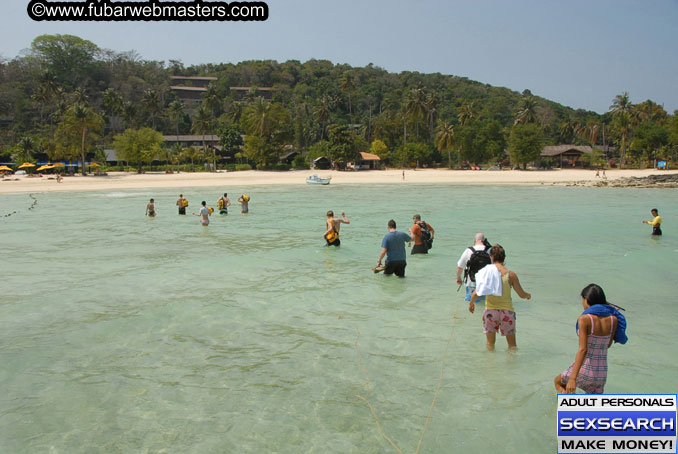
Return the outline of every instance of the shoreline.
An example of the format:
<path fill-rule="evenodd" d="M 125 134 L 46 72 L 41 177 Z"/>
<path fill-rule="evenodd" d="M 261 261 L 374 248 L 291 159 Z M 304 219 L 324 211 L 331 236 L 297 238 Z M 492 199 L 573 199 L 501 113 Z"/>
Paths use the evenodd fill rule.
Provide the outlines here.
<path fill-rule="evenodd" d="M 166 174 L 162 172 L 142 173 L 112 172 L 105 176 L 66 176 L 61 184 L 48 177 L 11 176 L 0 180 L 0 194 L 43 192 L 73 192 L 141 189 L 163 189 L 201 187 L 279 185 L 304 185 L 307 177 L 313 173 L 324 178 L 332 177 L 331 185 L 354 184 L 438 184 L 461 185 L 536 185 L 626 187 L 622 182 L 635 178 L 646 178 L 651 175 L 678 175 L 678 170 L 660 171 L 653 169 L 606 169 L 607 181 L 595 177 L 595 170 L 581 169 L 474 171 L 470 170 L 429 169 L 405 170 L 405 180 L 402 175 L 403 169 L 354 171 L 318 170 L 268 171 L 240 171 L 204 173 L 182 173 Z"/>

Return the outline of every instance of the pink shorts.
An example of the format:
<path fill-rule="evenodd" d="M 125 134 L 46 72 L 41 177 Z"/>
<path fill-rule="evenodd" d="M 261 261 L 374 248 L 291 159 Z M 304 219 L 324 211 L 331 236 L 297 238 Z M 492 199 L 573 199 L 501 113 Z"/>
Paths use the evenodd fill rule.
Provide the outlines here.
<path fill-rule="evenodd" d="M 512 311 L 492 309 L 494 310 L 485 310 L 483 314 L 483 318 L 484 334 L 500 332 L 502 336 L 513 335 L 515 334 L 516 318 L 515 312 Z"/>

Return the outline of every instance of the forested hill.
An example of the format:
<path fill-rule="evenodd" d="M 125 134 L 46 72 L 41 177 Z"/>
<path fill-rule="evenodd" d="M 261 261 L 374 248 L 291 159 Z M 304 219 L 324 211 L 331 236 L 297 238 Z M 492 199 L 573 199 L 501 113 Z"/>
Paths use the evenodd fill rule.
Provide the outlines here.
<path fill-rule="evenodd" d="M 436 133 L 447 127 L 454 134 L 453 148 L 474 161 L 484 161 L 502 155 L 514 124 L 535 124 L 539 129 L 543 143 L 600 143 L 600 138 L 587 139 L 581 132 L 586 125 L 609 123 L 609 116 L 571 108 L 531 94 L 528 89 L 522 93 L 470 80 L 459 76 L 410 72 L 390 73 L 376 66 L 356 67 L 315 59 L 304 62 L 248 61 L 237 63 L 219 63 L 185 67 L 178 61 L 161 62 L 144 60 L 133 52 L 119 52 L 101 49 L 93 43 L 71 35 L 42 35 L 33 41 L 27 54 L 10 60 L 0 60 L 0 146 L 6 149 L 26 135 L 47 144 L 54 139 L 55 126 L 75 102 L 88 107 L 104 119 L 103 141 L 129 128 L 149 127 L 164 134 L 213 133 L 230 124 L 265 141 L 255 146 L 260 148 L 273 147 L 286 142 L 303 151 L 347 131 L 360 138 L 360 143 L 350 146 L 367 150 L 377 138 L 391 151 L 414 144 L 431 152 L 430 159 L 446 147 L 436 146 Z M 213 76 L 217 78 L 203 95 L 199 106 L 179 105 L 171 76 Z M 247 112 L 258 99 L 257 88 L 272 87 L 273 120 L 279 124 L 267 133 L 273 142 L 268 143 Z M 245 98 L 238 96 L 230 87 L 255 87 Z"/>

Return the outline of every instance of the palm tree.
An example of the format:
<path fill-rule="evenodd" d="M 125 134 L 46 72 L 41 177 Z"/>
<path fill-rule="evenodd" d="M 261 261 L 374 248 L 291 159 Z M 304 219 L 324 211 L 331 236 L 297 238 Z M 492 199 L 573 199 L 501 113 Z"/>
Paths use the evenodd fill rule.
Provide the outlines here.
<path fill-rule="evenodd" d="M 50 99 L 51 95 L 48 89 L 45 85 L 41 84 L 36 87 L 36 90 L 32 97 L 36 101 L 40 104 L 40 127 L 42 127 L 43 119 L 44 108 L 47 103 Z"/>
<path fill-rule="evenodd" d="M 177 138 L 177 142 L 178 144 L 179 128 L 179 121 L 183 114 L 183 104 L 179 101 L 176 100 L 170 104 L 168 111 L 168 115 L 171 121 L 175 122 L 175 131 Z"/>
<path fill-rule="evenodd" d="M 419 122 L 425 118 L 427 109 L 427 96 L 425 91 L 421 88 L 417 87 L 412 89 L 406 98 L 405 105 L 406 114 L 415 124 L 417 139 L 419 136 L 418 132 Z"/>
<path fill-rule="evenodd" d="M 271 107 L 271 104 L 266 101 L 261 97 L 259 97 L 243 112 L 244 120 L 244 124 L 248 132 L 252 133 L 262 139 L 265 134 L 267 134 L 270 126 L 269 115 Z"/>
<path fill-rule="evenodd" d="M 561 142 L 570 142 L 575 134 L 575 130 L 577 126 L 573 121 L 568 118 L 567 120 L 560 123 L 559 128 L 559 134 Z"/>
<path fill-rule="evenodd" d="M 351 93 L 356 87 L 353 75 L 349 72 L 345 72 L 340 80 L 339 85 L 341 90 L 348 93 L 349 109 L 350 122 L 353 123 L 352 115 L 351 98 Z"/>
<path fill-rule="evenodd" d="M 634 105 L 630 102 L 629 93 L 624 91 L 621 95 L 617 95 L 614 99 L 610 109 L 613 114 L 621 114 L 628 113 Z"/>
<path fill-rule="evenodd" d="M 468 122 L 476 118 L 476 115 L 474 111 L 474 107 L 473 102 L 469 104 L 465 104 L 460 107 L 458 116 L 458 120 L 461 126 L 465 126 Z"/>
<path fill-rule="evenodd" d="M 112 122 L 112 117 L 120 115 L 122 111 L 123 105 L 123 101 L 122 97 L 118 91 L 112 88 L 109 88 L 104 91 L 103 96 L 103 102 L 106 114 L 110 125 Z"/>
<path fill-rule="evenodd" d="M 32 138 L 28 136 L 24 136 L 19 140 L 18 146 L 22 153 L 22 161 L 28 161 L 32 159 L 32 152 L 34 149 L 34 142 Z"/>
<path fill-rule="evenodd" d="M 75 103 L 69 110 L 62 121 L 66 123 L 67 128 L 80 136 L 81 145 L 80 149 L 81 159 L 81 167 L 82 175 L 85 176 L 86 139 L 90 131 L 101 130 L 103 126 L 103 119 L 91 109 L 82 103 Z"/>
<path fill-rule="evenodd" d="M 331 98 L 327 96 L 322 96 L 318 105 L 314 109 L 314 117 L 316 121 L 320 123 L 321 127 L 321 135 L 320 140 L 323 140 L 325 130 L 329 121 L 330 115 L 331 110 L 333 106 L 333 103 Z"/>
<path fill-rule="evenodd" d="M 207 89 L 203 97 L 203 101 L 210 112 L 212 121 L 214 121 L 215 117 L 220 113 L 222 107 L 221 104 L 221 100 L 219 96 L 215 84 L 210 84 Z"/>
<path fill-rule="evenodd" d="M 153 129 L 155 129 L 155 116 L 160 113 L 162 108 L 161 103 L 161 99 L 160 95 L 157 90 L 151 89 L 147 89 L 144 93 L 142 104 L 147 112 L 151 117 L 151 121 Z"/>
<path fill-rule="evenodd" d="M 434 127 L 435 121 L 438 115 L 438 112 L 436 106 L 437 102 L 435 96 L 431 93 L 427 93 L 426 97 L 425 106 L 428 116 L 430 136 L 432 140 L 434 137 Z"/>
<path fill-rule="evenodd" d="M 206 153 L 205 135 L 211 132 L 212 124 L 211 117 L 204 103 L 202 103 L 195 112 L 195 116 L 193 120 L 193 124 L 192 129 L 195 134 L 202 135 L 203 153 Z"/>
<path fill-rule="evenodd" d="M 624 92 L 620 95 L 617 95 L 614 99 L 610 109 L 617 122 L 618 128 L 621 136 L 620 153 L 620 167 L 624 166 L 627 137 L 631 130 L 632 126 L 631 110 L 633 105 L 630 101 L 628 92 Z"/>
<path fill-rule="evenodd" d="M 452 168 L 451 157 L 451 150 L 454 144 L 454 128 L 452 124 L 447 122 L 441 122 L 438 127 L 437 132 L 435 138 L 435 145 L 441 154 L 447 150 L 448 158 L 448 168 Z"/>
<path fill-rule="evenodd" d="M 595 147 L 600 129 L 599 125 L 593 120 L 591 120 L 585 125 L 579 125 L 576 129 L 576 134 L 583 140 L 591 144 L 592 149 L 596 148 Z"/>
<path fill-rule="evenodd" d="M 125 123 L 128 129 L 129 128 L 136 126 L 136 118 L 137 110 L 135 104 L 129 101 L 123 103 L 122 110 L 122 114 L 125 120 Z"/>
<path fill-rule="evenodd" d="M 536 107 L 536 103 L 532 97 L 525 97 L 522 101 L 522 107 L 517 113 L 516 120 L 515 118 L 514 124 L 522 124 L 533 123 L 537 121 Z"/>

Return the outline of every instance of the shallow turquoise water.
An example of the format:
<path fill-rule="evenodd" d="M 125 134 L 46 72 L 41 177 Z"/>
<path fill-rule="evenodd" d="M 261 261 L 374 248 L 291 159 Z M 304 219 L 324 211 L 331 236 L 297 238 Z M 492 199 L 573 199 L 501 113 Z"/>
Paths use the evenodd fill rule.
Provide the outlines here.
<path fill-rule="evenodd" d="M 0 312 L 0 452 L 97 453 L 279 452 L 284 453 L 397 453 L 380 432 L 367 400 L 384 432 L 403 452 L 414 453 L 423 434 L 420 453 L 472 452 L 539 453 L 555 451 L 555 394 L 551 380 L 573 361 L 577 345 L 573 322 L 581 311 L 579 292 L 588 282 L 600 283 L 611 300 L 627 309 L 630 343 L 610 349 L 609 393 L 675 393 L 678 370 L 675 360 L 676 280 L 678 191 L 545 187 L 371 186 L 209 188 L 183 189 L 194 210 L 204 198 L 213 205 L 224 190 L 252 195 L 250 215 L 214 216 L 211 226 L 202 229 L 196 216 L 177 217 L 175 190 L 38 194 L 34 210 L 28 195 L 0 195 L 0 216 L 17 210 L 13 216 L 0 218 L 2 245 Z M 485 352 L 480 310 L 471 316 L 454 280 L 457 259 L 478 230 L 507 249 L 507 263 L 534 297 L 529 303 L 514 297 L 518 320 L 518 353 L 509 355 L 502 338 L 495 353 Z M 408 259 L 407 279 L 372 274 L 389 217 L 405 229 L 416 211 L 437 229 L 433 253 Z M 352 223 L 342 227 L 342 248 L 325 249 L 321 238 L 327 209 L 345 210 Z M 651 207 L 658 207 L 664 219 L 664 238 L 652 239 L 645 224 Z M 438 382 L 447 343 L 443 381 L 425 433 L 424 428 Z M 155 197 L 158 217 L 150 220 L 142 215 L 149 197 Z"/>

